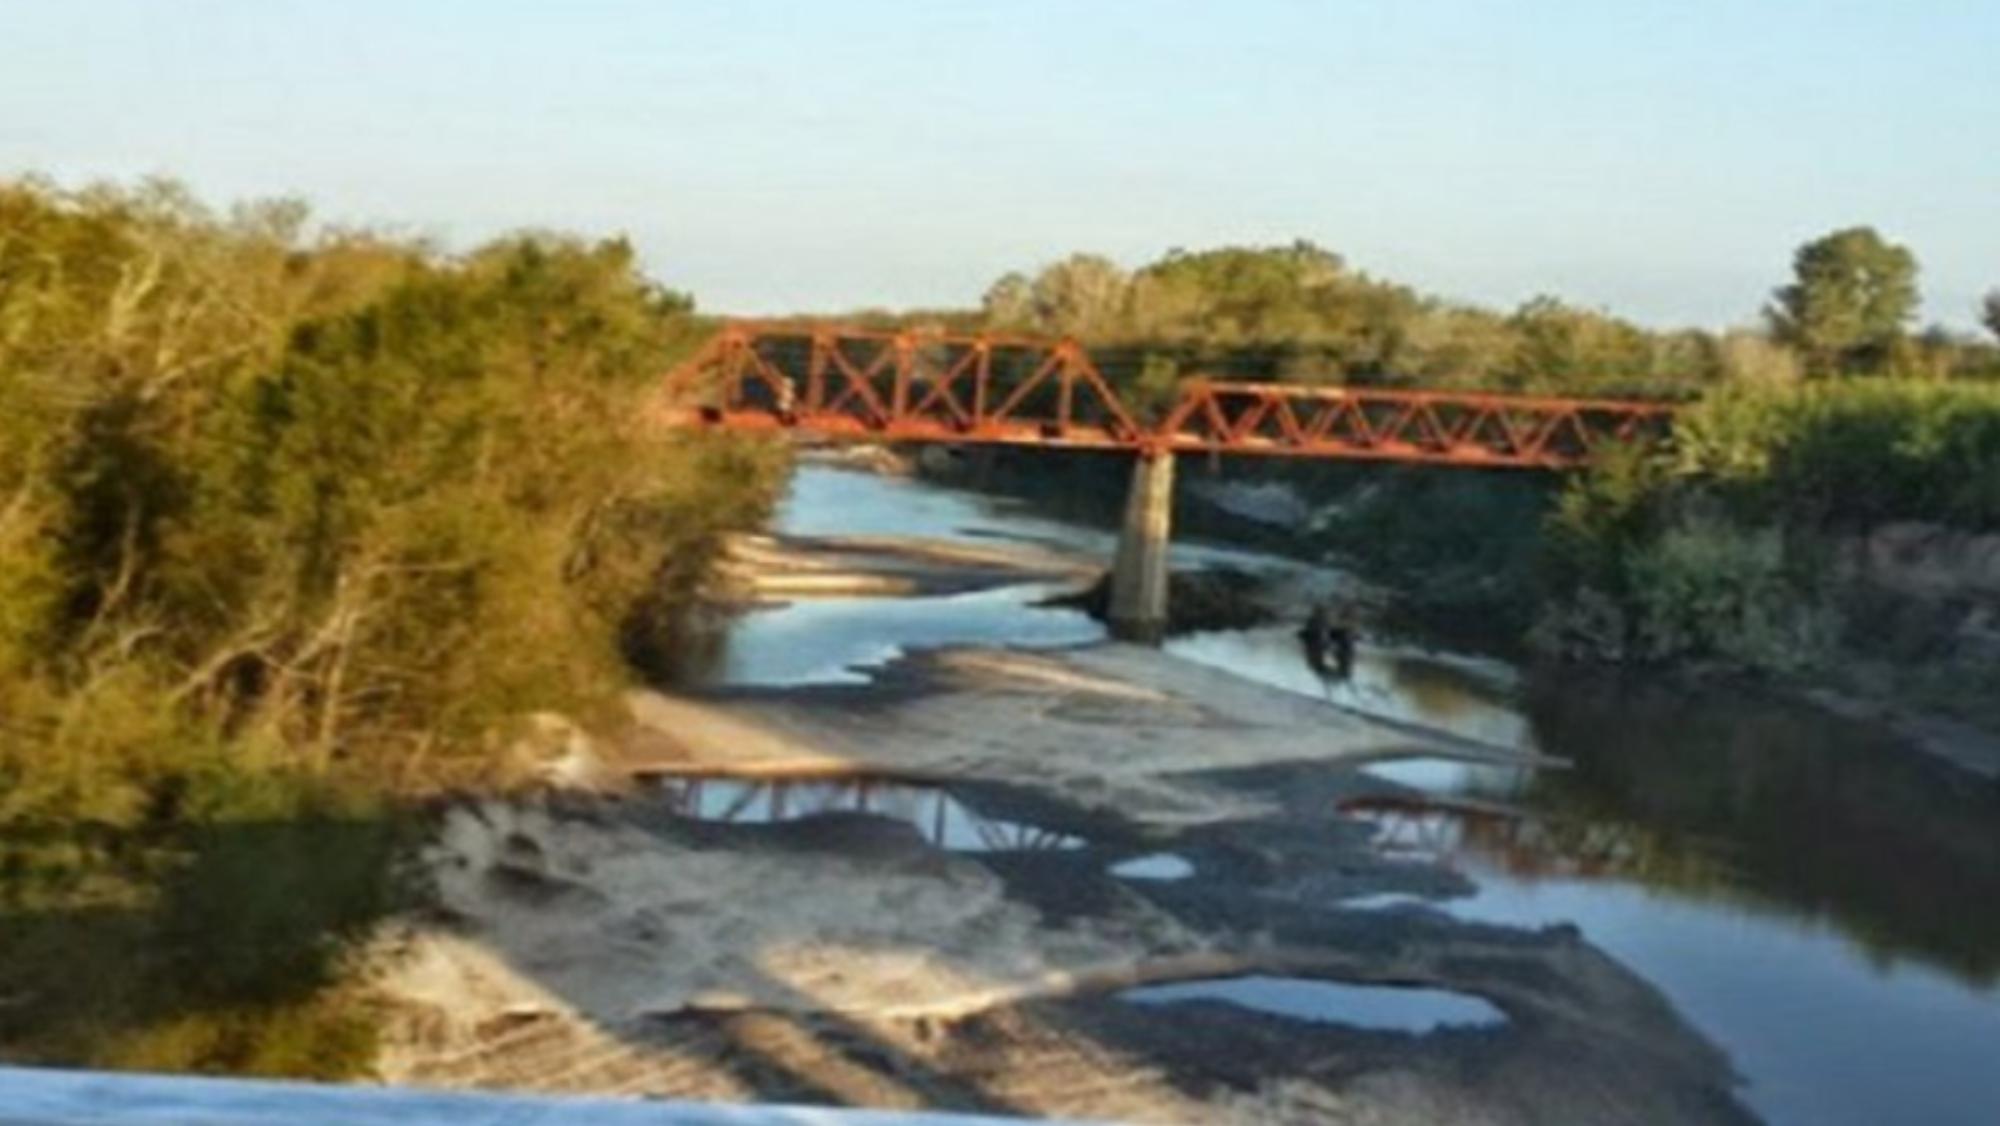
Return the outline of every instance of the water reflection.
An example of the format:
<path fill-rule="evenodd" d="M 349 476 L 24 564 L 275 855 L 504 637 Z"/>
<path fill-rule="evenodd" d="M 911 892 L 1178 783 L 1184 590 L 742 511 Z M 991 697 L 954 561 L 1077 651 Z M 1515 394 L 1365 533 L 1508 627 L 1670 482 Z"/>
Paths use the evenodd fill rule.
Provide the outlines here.
<path fill-rule="evenodd" d="M 1174 639 L 1168 652 L 1309 697 L 1499 746 L 1539 751 L 1574 762 L 1574 768 L 1497 782 L 1434 764 L 1379 766 L 1372 772 L 1445 801 L 1353 808 L 1409 847 L 1460 867 L 1480 889 L 1449 908 L 1464 915 L 1531 927 L 1564 921 L 1646 978 L 1728 1053 L 1748 1080 L 1747 1101 L 1777 1123 L 1992 1122 L 2000 1102 L 2000 993 L 2000 788 L 1956 773 L 1864 729 L 1812 710 L 1743 692 L 1566 671 L 1519 686 L 1488 664 L 1433 661 L 1364 647 L 1351 683 L 1326 689 L 1305 665 L 1290 625 Z M 1101 532 L 1022 517 L 944 490 L 852 474 L 801 471 L 786 530 L 1031 536 L 1109 549 Z M 830 657 L 795 638 L 771 642 L 767 666 L 812 651 L 823 669 Z M 880 642 L 880 613 L 902 613 L 893 599 L 868 603 L 868 635 Z M 1386 896 L 1344 906 L 1396 906 L 1404 900 Z"/>
<path fill-rule="evenodd" d="M 1560 684 L 1538 681 L 1525 703 L 1544 744 L 1574 763 L 1573 769 L 1537 775 L 1525 800 L 1548 817 L 1628 826 L 1649 843 L 1648 881 L 1691 894 L 1745 895 L 1840 928 L 1876 960 L 1910 957 L 1950 971 L 1972 984 L 1990 986 L 2000 979 L 2000 788 L 1952 769 L 1874 730 L 1813 709 L 1735 690 L 1670 688 L 1628 677 L 1568 677 Z M 1679 858 L 1689 853 L 1720 857 L 1725 863 L 1687 864 Z"/>
<path fill-rule="evenodd" d="M 712 685 L 765 686 L 866 683 L 871 669 L 879 669 L 911 649 L 967 644 L 1046 648 L 1088 643 L 1105 637 L 1104 627 L 1078 610 L 1037 605 L 1059 589 L 1038 583 L 949 596 L 913 598 L 846 597 L 810 599 L 750 611 L 734 621 L 718 645 L 703 656 L 706 666 L 690 672 L 692 682 Z"/>
<path fill-rule="evenodd" d="M 1294 627 L 1279 625 L 1257 629 L 1194 634 L 1169 640 L 1165 648 L 1172 655 L 1368 714 L 1442 731 L 1483 744 L 1507 749 L 1534 750 L 1536 745 L 1530 725 L 1509 700 L 1503 671 L 1475 662 L 1456 663 L 1364 646 L 1358 650 L 1352 676 L 1346 683 L 1325 683 L 1306 665 Z"/>
<path fill-rule="evenodd" d="M 1374 846 L 1385 855 L 1429 862 L 1478 860 L 1485 870 L 1528 879 L 1618 877 L 1644 879 L 1653 871 L 1650 843 L 1638 827 L 1613 823 L 1551 820 L 1516 809 L 1481 807 L 1433 800 L 1374 797 L 1344 802 L 1342 812 L 1375 826 Z"/>
<path fill-rule="evenodd" d="M 1448 907 L 1462 917 L 1527 926 L 1567 923 L 1648 978 L 1727 1051 L 1750 1081 L 1746 1100 L 1775 1122 L 1986 1122 L 2000 1100 L 1991 1047 L 2000 1036 L 2000 791 L 1868 730 L 1802 706 L 1727 688 L 1694 689 L 1570 673 L 1532 684 L 1523 703 L 1542 747 L 1573 762 L 1571 769 L 1538 773 L 1508 796 L 1511 809 L 1459 801 L 1458 781 L 1442 773 L 1425 779 L 1432 801 L 1362 801 L 1352 813 L 1377 823 L 1383 848 L 1409 857 L 1445 860 L 1474 878 L 1479 892 Z"/>
<path fill-rule="evenodd" d="M 1153 853 L 1134 857 L 1111 866 L 1109 870 L 1112 875 L 1124 879 L 1155 881 L 1177 881 L 1192 877 L 1196 871 L 1195 865 L 1184 857 L 1174 853 Z"/>
<path fill-rule="evenodd" d="M 1378 848 L 1406 859 L 1448 863 L 1474 879 L 1477 894 L 1447 906 L 1459 916 L 1528 927 L 1567 923 L 1654 984 L 1727 1053 L 1747 1079 L 1745 1100 L 1774 1123 L 1989 1122 L 2000 1103 L 2000 1070 L 1991 1066 L 2000 1020 L 2000 791 L 1868 728 L 1757 692 L 1567 671 L 1529 680 L 1515 701 L 1484 677 L 1402 676 L 1365 658 L 1356 690 L 1335 702 L 1569 760 L 1572 768 L 1506 777 L 1441 758 L 1373 763 L 1367 772 L 1429 796 L 1361 799 L 1345 812 L 1376 824 Z M 1327 698 L 1286 637 L 1206 638 L 1182 654 L 1316 698 Z"/>
<path fill-rule="evenodd" d="M 898 781 L 868 778 L 768 780 L 662 775 L 651 780 L 658 793 L 675 813 L 695 820 L 735 824 L 765 824 L 839 813 L 866 814 L 902 821 L 917 829 L 931 845 L 954 852 L 983 852 L 1070 850 L 1084 847 L 1084 839 L 1028 823 L 987 816 L 967 806 L 940 788 Z"/>
<path fill-rule="evenodd" d="M 1418 1033 L 1448 1026 L 1483 1026 L 1504 1023 L 1504 1014 L 1481 998 L 1442 990 L 1412 987 L 1354 985 L 1297 977 L 1249 975 L 1179 982 L 1128 989 L 1118 996 L 1130 1003 L 1155 1005 L 1202 1001 L 1220 1002 L 1292 1019 Z"/>
<path fill-rule="evenodd" d="M 1371 762 L 1361 767 L 1363 773 L 1428 793 L 1501 799 L 1513 797 L 1529 784 L 1533 772 L 1526 768 L 1427 755 L 1390 758 Z"/>

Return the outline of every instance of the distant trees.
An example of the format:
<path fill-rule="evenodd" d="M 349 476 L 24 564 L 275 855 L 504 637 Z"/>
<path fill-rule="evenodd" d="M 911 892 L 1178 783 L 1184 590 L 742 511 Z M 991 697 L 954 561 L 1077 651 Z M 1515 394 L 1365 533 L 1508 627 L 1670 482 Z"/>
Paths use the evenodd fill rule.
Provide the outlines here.
<path fill-rule="evenodd" d="M 1510 382 L 1513 387 L 1572 391 L 1605 386 L 1631 386 L 1644 383 L 1652 373 L 1654 350 L 1665 340 L 1623 320 L 1567 305 L 1553 297 L 1541 296 L 1524 303 L 1508 322 L 1518 335 Z"/>
<path fill-rule="evenodd" d="M 1159 399 L 1167 370 L 1217 377 L 1483 388 L 1552 393 L 1689 397 L 1722 383 L 1781 385 L 1811 377 L 1881 375 L 1931 379 L 2000 379 L 2000 349 L 1938 325 L 1913 335 L 1918 265 L 1912 253 L 1867 227 L 1851 227 L 1809 241 L 1795 251 L 1791 282 L 1776 289 L 1761 328 L 1653 330 L 1610 313 L 1539 295 L 1507 313 L 1430 296 L 1356 270 L 1337 254 L 1303 239 L 1278 246 L 1175 250 L 1129 273 L 1101 256 L 1075 254 L 1031 274 L 1008 273 L 989 288 L 974 326 L 1077 337 L 1092 346 L 1109 376 L 1126 387 L 1146 379 L 1148 399 Z M 1983 301 L 1982 320 L 2000 337 L 2000 289 Z"/>
<path fill-rule="evenodd" d="M 1717 379 L 1721 363 L 1714 339 L 1701 332 L 1654 333 L 1619 318 L 1545 297 L 1527 302 L 1510 316 L 1430 297 L 1352 269 L 1340 256 L 1306 240 L 1270 247 L 1224 247 L 1194 252 L 1177 249 L 1129 274 L 1098 255 L 1072 255 L 1033 274 L 1009 273 L 990 286 L 981 305 L 985 324 L 992 328 L 1076 336 L 1093 345 L 1108 376 L 1129 387 L 1144 380 L 1147 400 L 1160 398 L 1169 371 L 1247 378 L 1632 393 L 1685 392 Z"/>
<path fill-rule="evenodd" d="M 1004 276 L 988 290 L 983 303 L 988 318 L 995 327 L 1030 328 L 1058 335 L 1090 335 L 1117 321 L 1125 309 L 1130 278 L 1112 261 L 1099 255 L 1077 254 L 1041 270 L 1032 280 L 1017 272 Z"/>
<path fill-rule="evenodd" d="M 1775 336 L 1801 350 L 1809 373 L 1817 375 L 1878 373 L 1885 370 L 1917 307 L 1916 260 L 1906 247 L 1886 241 L 1873 228 L 1862 226 L 1835 231 L 1802 245 L 1794 255 L 1794 282 L 1778 289 L 1767 313 Z"/>

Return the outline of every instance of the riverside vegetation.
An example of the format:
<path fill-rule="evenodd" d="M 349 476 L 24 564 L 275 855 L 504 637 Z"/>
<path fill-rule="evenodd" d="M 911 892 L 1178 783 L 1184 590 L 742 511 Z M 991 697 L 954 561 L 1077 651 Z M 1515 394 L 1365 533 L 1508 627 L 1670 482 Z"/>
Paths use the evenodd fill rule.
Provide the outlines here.
<path fill-rule="evenodd" d="M 1691 664 L 1791 676 L 1853 666 L 1863 656 L 1917 663 L 1941 689 L 1929 702 L 1978 709 L 2000 667 L 1954 640 L 1952 615 L 1911 611 L 1840 574 L 1841 546 L 1886 523 L 1914 521 L 1969 533 L 2000 529 L 2000 346 L 1941 326 L 1912 332 L 1918 296 L 1915 255 L 1863 226 L 1834 232 L 1802 246 L 1756 328 L 1652 331 L 1616 317 L 1541 296 L 1506 314 L 1434 298 L 1351 269 L 1338 256 L 1312 245 L 1178 252 L 1131 273 L 1087 254 L 996 281 L 978 313 L 935 313 L 884 319 L 1073 334 L 1088 343 L 1108 377 L 1139 404 L 1166 402 L 1180 375 L 1492 389 L 1562 395 L 1660 397 L 1682 404 L 1673 450 L 1640 457 L 1613 457 L 1565 482 L 1536 476 L 1237 459 L 1211 468 L 1225 480 L 1285 482 L 1330 519 L 1280 533 L 1284 548 L 1335 555 L 1398 590 L 1392 625 L 1488 647 L 1605 661 Z M 1091 475 L 1105 512 L 1123 487 L 1122 472 L 1107 463 Z M 999 479 L 1032 489 L 1040 468 L 1000 454 Z M 2000 290 L 1978 310 L 1985 327 L 2000 337 Z M 1180 518 L 1195 529 L 1215 515 L 1197 509 Z"/>
<path fill-rule="evenodd" d="M 783 453 L 765 444 L 648 429 L 643 403 L 657 375 L 706 331 L 688 298 L 646 281 L 624 242 L 519 235 L 460 254 L 367 231 L 315 229 L 291 202 L 212 213 L 169 184 L 69 191 L 31 180 L 0 185 L 0 1059 L 332 1077 L 367 1069 L 375 1025 L 349 955 L 380 919 L 413 903 L 396 868 L 421 798 L 449 787 L 506 787 L 518 741 L 540 711 L 591 722 L 611 714 L 629 677 L 664 673 L 684 644 L 675 631 L 727 532 L 761 521 L 784 474 Z M 1571 481 L 1336 465 L 1232 464 L 1225 473 L 1282 479 L 1341 515 L 1303 532 L 1307 550 L 1335 550 L 1406 591 L 1420 619 L 1467 622 L 1568 655 L 1797 671 L 1825 662 L 1855 631 L 1854 601 L 1833 582 L 1832 538 L 1889 519 L 2000 527 L 2000 348 L 1939 330 L 1910 335 L 1915 263 L 1907 253 L 1859 229 L 1805 247 L 1763 330 L 1659 332 L 1543 298 L 1507 315 L 1441 301 L 1363 275 L 1312 245 L 1174 254 L 1131 275 L 1088 256 L 996 283 L 982 309 L 872 318 L 1077 334 L 1135 401 L 1162 402 L 1183 373 L 1672 397 L 1690 402 L 1671 455 L 1614 459 Z M 1115 500 L 1123 466 L 1090 469 Z"/>
<path fill-rule="evenodd" d="M 650 431 L 642 403 L 667 362 L 702 335 L 689 299 L 645 280 L 628 245 L 540 235 L 506 238 L 461 255 L 364 231 L 310 231 L 299 205 L 273 202 L 215 215 L 170 184 L 69 191 L 32 180 L 0 185 L 0 1058 L 161 1068 L 339 1076 L 367 1066 L 372 1022 L 346 979 L 345 952 L 401 898 L 393 866 L 410 802 L 445 786 L 508 784 L 511 746 L 535 711 L 592 719 L 612 708 L 632 662 L 656 665 L 674 652 L 673 628 L 725 532 L 761 521 L 783 473 L 778 451 L 725 438 Z"/>

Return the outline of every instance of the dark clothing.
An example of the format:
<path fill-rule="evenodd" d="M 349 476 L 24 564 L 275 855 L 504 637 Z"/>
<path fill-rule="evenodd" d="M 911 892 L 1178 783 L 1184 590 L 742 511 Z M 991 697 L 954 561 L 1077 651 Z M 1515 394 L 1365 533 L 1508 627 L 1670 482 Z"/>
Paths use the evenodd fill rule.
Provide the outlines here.
<path fill-rule="evenodd" d="M 1354 657 L 1354 639 L 1351 629 L 1335 622 L 1324 606 L 1314 606 L 1299 634 L 1308 666 L 1323 680 L 1347 680 L 1351 676 Z"/>

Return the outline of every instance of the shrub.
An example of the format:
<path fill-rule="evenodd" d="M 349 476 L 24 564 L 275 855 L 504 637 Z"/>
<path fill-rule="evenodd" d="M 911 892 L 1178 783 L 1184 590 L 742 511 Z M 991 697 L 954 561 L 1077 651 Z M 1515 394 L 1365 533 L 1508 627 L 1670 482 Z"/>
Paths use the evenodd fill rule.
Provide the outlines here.
<path fill-rule="evenodd" d="M 1751 670 L 1790 672 L 1812 666 L 1826 655 L 1838 633 L 1837 622 L 1804 580 L 1788 566 L 1783 539 L 1775 528 L 1744 528 L 1717 517 L 1697 517 L 1676 523 L 1640 550 L 1630 562 L 1630 583 L 1636 605 L 1636 652 L 1648 659 L 1712 659 Z"/>

